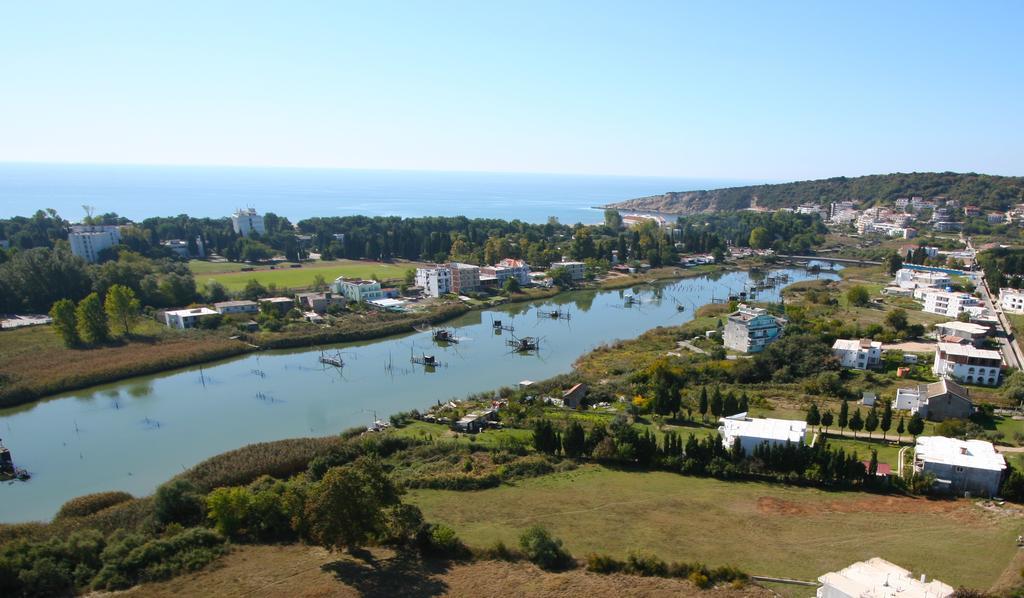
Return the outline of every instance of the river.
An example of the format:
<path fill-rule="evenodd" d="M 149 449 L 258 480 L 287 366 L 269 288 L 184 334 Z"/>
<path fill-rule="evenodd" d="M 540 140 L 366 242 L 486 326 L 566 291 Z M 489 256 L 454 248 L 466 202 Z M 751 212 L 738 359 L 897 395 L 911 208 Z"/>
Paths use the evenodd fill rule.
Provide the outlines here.
<path fill-rule="evenodd" d="M 742 290 L 751 277 L 749 272 L 729 272 L 615 291 L 575 291 L 547 300 L 467 313 L 445 325 L 454 329 L 461 342 L 447 347 L 434 346 L 428 332 L 416 332 L 372 341 L 331 346 L 328 355 L 338 351 L 346 364 L 341 369 L 320 364 L 317 349 L 261 352 L 212 364 L 132 379 L 57 396 L 25 406 L 0 411 L 0 433 L 18 465 L 31 471 L 29 482 L 11 482 L 0 485 L 0 521 L 17 522 L 50 518 L 70 497 L 117 489 L 144 496 L 175 474 L 209 457 L 250 443 L 302 436 L 327 435 L 405 410 L 428 407 L 442 400 L 567 372 L 578 357 L 602 343 L 631 338 L 659 325 L 677 325 L 692 319 L 693 308 Z M 491 325 L 496 318 L 514 326 L 516 335 L 541 338 L 539 354 L 520 355 L 508 352 L 508 331 L 496 336 Z M 431 373 L 410 362 L 410 354 L 433 354 L 443 364 Z M 836 275 L 789 269 L 790 282 Z M 569 320 L 542 317 L 538 312 L 558 307 L 572 314 Z M 779 288 L 759 292 L 759 301 L 778 301 Z M 634 292 L 642 303 L 627 308 L 623 297 Z"/>

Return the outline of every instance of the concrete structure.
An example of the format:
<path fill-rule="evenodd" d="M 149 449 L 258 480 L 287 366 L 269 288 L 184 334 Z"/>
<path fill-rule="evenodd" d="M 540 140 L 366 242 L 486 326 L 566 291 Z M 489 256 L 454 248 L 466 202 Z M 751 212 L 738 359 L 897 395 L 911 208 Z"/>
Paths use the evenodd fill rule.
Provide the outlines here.
<path fill-rule="evenodd" d="M 328 291 L 326 292 L 319 292 L 301 293 L 296 295 L 296 300 L 300 309 L 307 310 L 319 315 L 326 313 L 329 308 L 334 305 L 344 306 L 346 298 Z"/>
<path fill-rule="evenodd" d="M 233 228 L 236 233 L 244 237 L 251 237 L 254 233 L 261 236 L 265 234 L 264 219 L 262 215 L 256 213 L 255 209 L 251 208 L 237 210 L 231 217 Z"/>
<path fill-rule="evenodd" d="M 560 261 L 551 264 L 549 270 L 560 268 L 565 269 L 569 274 L 573 282 L 584 280 L 585 276 L 585 266 L 583 262 L 573 261 Z"/>
<path fill-rule="evenodd" d="M 951 277 L 947 274 L 940 272 L 916 270 L 907 268 L 903 268 L 898 270 L 895 276 L 895 285 L 905 289 L 926 288 L 944 288 L 950 286 L 952 283 Z"/>
<path fill-rule="evenodd" d="M 933 224 L 933 229 L 938 232 L 957 232 L 961 230 L 961 223 L 957 222 L 947 221 L 938 221 Z"/>
<path fill-rule="evenodd" d="M 993 496 L 998 494 L 1006 464 L 1004 457 L 996 451 L 991 443 L 979 440 L 962 440 L 938 436 L 919 436 L 914 453 L 914 471 L 932 473 L 936 477 L 935 488 L 956 494 L 969 493 L 976 496 Z"/>
<path fill-rule="evenodd" d="M 361 279 L 338 277 L 331 286 L 333 292 L 353 302 L 362 302 L 380 299 L 385 297 L 379 281 Z"/>
<path fill-rule="evenodd" d="M 165 324 L 171 328 L 185 329 L 194 328 L 202 317 L 208 316 L 219 315 L 218 312 L 206 307 L 176 310 L 170 310 L 165 312 Z"/>
<path fill-rule="evenodd" d="M 112 225 L 73 225 L 69 233 L 68 239 L 72 253 L 90 263 L 98 262 L 100 251 L 120 244 L 121 237 L 120 226 Z"/>
<path fill-rule="evenodd" d="M 923 311 L 937 314 L 956 319 L 960 313 L 966 312 L 973 315 L 985 311 L 981 301 L 972 295 L 960 292 L 950 292 L 939 290 L 925 291 L 921 296 L 924 302 Z"/>
<path fill-rule="evenodd" d="M 497 419 L 497 410 L 493 409 L 486 409 L 488 410 L 468 414 L 455 423 L 455 427 L 457 431 L 469 433 L 476 433 L 482 430 L 488 423 Z"/>
<path fill-rule="evenodd" d="M 1024 290 L 1008 288 L 1001 288 L 999 292 L 999 301 L 1001 309 L 1005 312 L 1020 314 L 1024 313 Z"/>
<path fill-rule="evenodd" d="M 832 347 L 833 355 L 839 360 L 841 367 L 862 370 L 878 367 L 881 363 L 882 343 L 868 339 L 837 339 Z"/>
<path fill-rule="evenodd" d="M 985 341 L 990 332 L 989 328 L 979 324 L 969 322 L 951 321 L 935 325 L 936 336 L 941 339 L 955 337 L 966 341 L 975 346 L 978 346 Z"/>
<path fill-rule="evenodd" d="M 736 351 L 753 353 L 762 351 L 764 347 L 781 337 L 785 321 L 770 315 L 764 308 L 754 308 L 743 304 L 739 304 L 737 311 L 729 315 L 725 326 L 723 338 L 725 346 Z"/>
<path fill-rule="evenodd" d="M 214 303 L 213 308 L 219 313 L 225 315 L 240 313 L 256 313 L 259 309 L 257 302 L 248 300 L 239 300 L 237 301 L 227 301 Z"/>
<path fill-rule="evenodd" d="M 171 251 L 177 256 L 183 258 L 188 258 L 190 254 L 187 241 L 176 239 L 171 239 L 160 242 L 161 246 L 165 247 Z"/>
<path fill-rule="evenodd" d="M 453 293 L 460 294 L 476 291 L 480 285 L 480 269 L 478 266 L 462 263 L 454 262 L 449 265 L 451 273 L 451 288 Z"/>
<path fill-rule="evenodd" d="M 719 432 L 722 437 L 723 446 L 730 449 L 737 438 L 746 455 L 751 455 L 756 447 L 764 443 L 772 445 L 783 445 L 787 443 L 802 445 L 805 438 L 807 425 L 805 421 L 763 418 L 749 418 L 745 412 L 736 415 L 720 418 Z"/>
<path fill-rule="evenodd" d="M 855 563 L 837 572 L 826 573 L 817 579 L 821 584 L 816 593 L 817 598 L 948 598 L 954 595 L 956 589 L 938 580 L 925 581 L 925 577 L 915 578 L 911 572 L 883 559 L 876 557 L 865 561 Z"/>
<path fill-rule="evenodd" d="M 503 285 L 508 278 L 515 278 L 520 285 L 526 285 L 530 283 L 530 269 L 525 261 L 508 258 L 499 261 L 495 266 L 485 266 L 480 269 L 480 273 L 481 279 L 488 277 L 493 277 L 499 287 Z"/>
<path fill-rule="evenodd" d="M 574 409 L 578 408 L 585 397 L 588 389 L 587 385 L 583 383 L 579 383 L 562 393 L 562 398 L 563 406 Z"/>
<path fill-rule="evenodd" d="M 967 419 L 974 411 L 973 404 L 969 397 L 969 391 L 955 382 L 944 379 L 937 382 L 908 388 L 901 388 L 897 390 L 894 409 L 907 411 L 918 414 L 922 418 L 934 421 L 942 421 L 948 419 Z"/>
<path fill-rule="evenodd" d="M 259 299 L 259 304 L 269 304 L 282 316 L 288 313 L 291 309 L 295 307 L 296 303 L 294 299 L 289 297 L 273 297 L 269 298 Z"/>
<path fill-rule="evenodd" d="M 999 384 L 1002 364 L 1002 356 L 998 351 L 979 349 L 971 345 L 938 342 L 932 370 L 935 375 L 956 380 L 963 383 L 995 386 Z"/>
<path fill-rule="evenodd" d="M 452 292 L 452 277 L 451 270 L 445 266 L 438 265 L 428 268 L 417 268 L 415 281 L 416 285 L 424 289 L 424 294 L 433 297 L 438 297 Z"/>

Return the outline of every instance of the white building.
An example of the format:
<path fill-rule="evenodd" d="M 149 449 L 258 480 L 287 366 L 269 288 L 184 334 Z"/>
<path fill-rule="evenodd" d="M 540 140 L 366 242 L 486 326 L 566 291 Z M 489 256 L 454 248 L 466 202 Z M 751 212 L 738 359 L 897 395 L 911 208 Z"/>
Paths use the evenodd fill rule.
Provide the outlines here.
<path fill-rule="evenodd" d="M 255 233 L 261 236 L 265 234 L 264 217 L 256 212 L 252 207 L 245 209 L 239 209 L 231 216 L 233 228 L 236 233 L 244 237 L 248 237 Z"/>
<path fill-rule="evenodd" d="M 962 383 L 995 386 L 999 384 L 1002 364 L 1001 354 L 997 351 L 980 349 L 968 344 L 962 344 L 938 342 L 932 371 L 935 375 L 950 378 Z"/>
<path fill-rule="evenodd" d="M 585 265 L 583 262 L 575 261 L 562 261 L 558 262 L 555 262 L 550 265 L 550 270 L 561 268 L 566 270 L 574 282 L 582 280 L 585 278 Z"/>
<path fill-rule="evenodd" d="M 919 294 L 924 303 L 923 311 L 942 315 L 954 319 L 962 313 L 967 312 L 973 315 L 981 314 L 985 309 L 979 299 L 967 293 L 959 292 L 951 292 L 940 290 L 930 290 Z"/>
<path fill-rule="evenodd" d="M 201 318 L 207 316 L 218 315 L 218 312 L 206 307 L 176 310 L 170 310 L 165 312 L 165 321 L 166 325 L 173 328 L 184 329 L 194 328 L 198 323 Z"/>
<path fill-rule="evenodd" d="M 781 337 L 783 330 L 784 320 L 771 315 L 763 308 L 750 307 L 745 304 L 739 304 L 737 311 L 729 315 L 724 329 L 723 338 L 724 345 L 728 348 L 745 353 L 761 352 L 767 345 Z"/>
<path fill-rule="evenodd" d="M 1024 290 L 1008 288 L 1000 288 L 999 301 L 1001 309 L 1006 312 L 1015 313 L 1024 313 Z"/>
<path fill-rule="evenodd" d="M 935 488 L 957 494 L 966 493 L 983 496 L 993 496 L 998 494 L 1006 464 L 1004 456 L 996 451 L 990 442 L 979 440 L 963 440 L 938 436 L 920 436 L 917 440 L 914 453 L 914 471 L 930 473 L 936 477 Z"/>
<path fill-rule="evenodd" d="M 458 294 L 475 291 L 480 287 L 480 268 L 477 266 L 463 263 L 453 262 L 448 267 L 451 273 L 451 292 Z"/>
<path fill-rule="evenodd" d="M 259 307 L 257 302 L 249 300 L 239 300 L 235 301 L 227 301 L 214 303 L 213 308 L 219 313 L 224 315 L 240 313 L 255 313 L 259 311 Z"/>
<path fill-rule="evenodd" d="M 932 288 L 941 289 L 952 285 L 951 277 L 947 274 L 940 272 L 928 271 L 905 268 L 898 270 L 895 276 L 895 284 L 900 287 L 905 289 L 926 288 Z"/>
<path fill-rule="evenodd" d="M 437 297 L 452 292 L 452 274 L 450 269 L 445 266 L 439 265 L 427 268 L 417 268 L 415 280 L 416 285 L 424 289 L 425 294 L 432 297 Z"/>
<path fill-rule="evenodd" d="M 516 278 L 520 285 L 526 285 L 530 283 L 530 275 L 531 273 L 529 265 L 523 260 L 506 258 L 499 261 L 496 265 L 497 268 L 503 268 L 508 270 L 512 276 Z"/>
<path fill-rule="evenodd" d="M 72 253 L 90 263 L 98 262 L 100 251 L 120 244 L 121 237 L 120 226 L 112 225 L 72 225 L 68 238 Z"/>
<path fill-rule="evenodd" d="M 764 443 L 775 445 L 783 445 L 788 442 L 800 445 L 804 443 L 807 425 L 805 421 L 764 418 L 749 418 L 745 412 L 728 417 L 724 417 L 719 420 L 720 424 L 719 432 L 722 437 L 723 446 L 731 448 L 737 438 L 746 455 L 751 455 L 756 447 Z"/>
<path fill-rule="evenodd" d="M 361 279 L 338 277 L 331 285 L 332 291 L 337 294 L 343 296 L 350 301 L 357 302 L 375 301 L 383 298 L 384 295 L 379 281 Z"/>
<path fill-rule="evenodd" d="M 868 339 L 837 339 L 832 348 L 833 354 L 839 360 L 841 367 L 862 370 L 876 367 L 881 363 L 882 343 Z"/>
<path fill-rule="evenodd" d="M 967 341 L 976 346 L 978 346 L 983 343 L 990 333 L 990 329 L 986 326 L 970 322 L 963 322 L 956 320 L 948 322 L 942 323 L 935 325 L 936 336 L 941 340 L 947 340 L 953 338 L 962 340 L 956 342 Z"/>
<path fill-rule="evenodd" d="M 865 561 L 855 563 L 837 572 L 826 573 L 817 579 L 821 584 L 816 593 L 817 598 L 948 598 L 954 595 L 956 589 L 938 580 L 925 581 L 925 577 L 916 578 L 907 570 L 881 558 L 876 557 Z"/>

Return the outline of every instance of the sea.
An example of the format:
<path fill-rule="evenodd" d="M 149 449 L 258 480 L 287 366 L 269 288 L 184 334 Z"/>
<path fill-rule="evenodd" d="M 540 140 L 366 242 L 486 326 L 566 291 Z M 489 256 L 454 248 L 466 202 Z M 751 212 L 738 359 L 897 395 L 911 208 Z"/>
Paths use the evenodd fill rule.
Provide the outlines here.
<path fill-rule="evenodd" d="M 379 216 L 464 216 L 472 218 L 497 218 L 543 224 L 552 216 L 567 224 L 601 222 L 604 213 L 594 206 L 673 191 L 710 189 L 763 182 L 746 180 L 510 173 L 405 171 L 338 169 L 0 163 L 0 217 L 29 216 L 40 209 L 53 208 L 63 218 L 76 222 L 86 214 L 84 206 L 90 206 L 95 214 L 115 213 L 135 221 L 155 216 L 225 217 L 238 208 L 254 207 L 259 212 L 272 212 L 296 222 L 305 218 L 356 215 Z"/>

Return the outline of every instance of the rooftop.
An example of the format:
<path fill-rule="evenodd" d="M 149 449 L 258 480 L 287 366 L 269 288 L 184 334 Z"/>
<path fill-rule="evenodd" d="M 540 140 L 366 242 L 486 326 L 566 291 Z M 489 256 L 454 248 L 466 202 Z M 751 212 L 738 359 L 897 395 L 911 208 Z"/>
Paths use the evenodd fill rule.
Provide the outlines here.
<path fill-rule="evenodd" d="M 187 316 L 216 315 L 219 313 L 212 309 L 205 307 L 200 307 L 198 308 L 191 308 L 175 310 L 169 310 L 164 313 L 176 316 Z"/>
<path fill-rule="evenodd" d="M 234 300 L 232 301 L 226 301 L 214 303 L 214 308 L 234 307 L 251 306 L 255 306 L 257 302 L 249 300 Z"/>
<path fill-rule="evenodd" d="M 855 563 L 837 572 L 830 572 L 818 578 L 820 582 L 836 589 L 848 596 L 857 596 L 863 598 L 944 598 L 954 595 L 954 588 L 938 580 L 924 582 L 916 578 L 907 570 L 881 558 L 876 557 L 865 561 Z"/>
<path fill-rule="evenodd" d="M 968 344 L 962 344 L 939 342 L 937 346 L 938 351 L 951 355 L 958 355 L 973 358 L 995 360 L 1001 361 L 1001 354 L 997 351 L 992 350 L 980 349 Z"/>
<path fill-rule="evenodd" d="M 268 298 L 263 298 L 259 300 L 260 302 L 281 303 L 287 302 L 288 303 L 294 303 L 294 299 L 289 297 L 272 297 Z"/>
<path fill-rule="evenodd" d="M 915 449 L 915 458 L 925 462 L 996 471 L 1003 471 L 1006 467 L 1006 463 L 1002 454 L 996 452 L 992 444 L 981 440 L 962 440 L 938 436 L 920 436 L 917 441 Z"/>
<path fill-rule="evenodd" d="M 946 322 L 936 325 L 936 326 L 973 335 L 986 335 L 989 330 L 987 327 L 977 324 L 968 322 L 955 321 Z"/>
<path fill-rule="evenodd" d="M 832 348 L 835 350 L 845 350 L 854 351 L 862 349 L 881 348 L 881 342 L 868 339 L 837 339 L 834 343 Z"/>
<path fill-rule="evenodd" d="M 748 418 L 746 412 L 719 419 L 725 436 L 741 436 L 799 443 L 803 441 L 806 433 L 807 424 L 803 421 L 766 418 Z"/>

